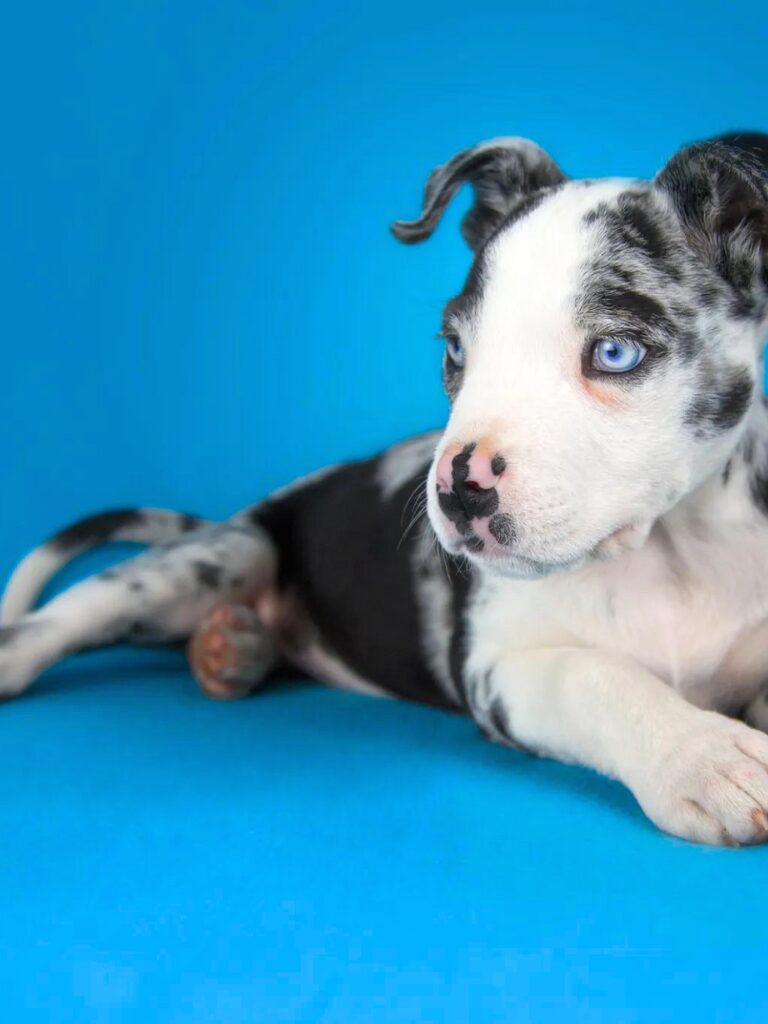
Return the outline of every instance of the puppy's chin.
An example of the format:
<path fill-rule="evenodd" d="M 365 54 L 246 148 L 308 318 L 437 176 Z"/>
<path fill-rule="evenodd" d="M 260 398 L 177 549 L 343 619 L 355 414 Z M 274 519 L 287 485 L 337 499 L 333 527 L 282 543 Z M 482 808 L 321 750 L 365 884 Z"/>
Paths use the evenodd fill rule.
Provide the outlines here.
<path fill-rule="evenodd" d="M 480 571 L 489 575 L 512 579 L 539 579 L 557 573 L 569 571 L 581 567 L 591 560 L 591 552 L 566 559 L 561 558 L 548 560 L 531 558 L 518 554 L 512 554 L 500 547 L 492 549 L 477 550 L 462 540 L 447 540 L 438 534 L 438 540 L 448 554 L 455 557 L 460 556 Z"/>
<path fill-rule="evenodd" d="M 519 554 L 511 554 L 502 548 L 479 550 L 474 550 L 462 540 L 445 540 L 437 534 L 441 544 L 450 555 L 462 555 L 471 565 L 492 576 L 516 579 L 540 579 L 554 574 L 575 571 L 595 562 L 613 560 L 626 553 L 637 550 L 643 546 L 648 538 L 654 522 L 652 519 L 642 523 L 628 524 L 613 530 L 599 541 L 580 553 L 567 556 L 553 556 L 548 559 L 532 558 Z"/>
<path fill-rule="evenodd" d="M 582 555 L 567 560 L 547 561 L 527 558 L 522 556 L 484 556 L 480 554 L 467 554 L 468 560 L 482 570 L 490 575 L 511 579 L 523 579 L 534 580 L 560 573 L 564 573 L 578 569 L 585 565 L 589 560 L 588 556 Z"/>

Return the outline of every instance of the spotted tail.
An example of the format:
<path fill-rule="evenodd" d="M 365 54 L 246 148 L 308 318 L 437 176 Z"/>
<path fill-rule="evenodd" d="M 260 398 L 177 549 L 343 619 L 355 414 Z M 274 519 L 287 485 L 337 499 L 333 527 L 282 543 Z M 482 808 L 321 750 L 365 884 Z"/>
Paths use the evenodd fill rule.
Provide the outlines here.
<path fill-rule="evenodd" d="M 144 508 L 110 510 L 87 517 L 62 530 L 27 555 L 18 566 L 8 582 L 0 606 L 0 625 L 7 626 L 15 623 L 25 614 L 33 608 L 43 589 L 56 573 L 75 557 L 97 546 L 112 542 L 133 542 L 143 544 L 155 544 L 170 541 L 208 523 L 204 519 L 168 510 Z"/>

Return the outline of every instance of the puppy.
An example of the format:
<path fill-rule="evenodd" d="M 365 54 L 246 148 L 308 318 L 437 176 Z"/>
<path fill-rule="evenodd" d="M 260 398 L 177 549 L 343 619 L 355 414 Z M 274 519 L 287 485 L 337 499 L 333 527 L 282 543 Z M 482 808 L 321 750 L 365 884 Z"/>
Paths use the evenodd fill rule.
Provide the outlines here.
<path fill-rule="evenodd" d="M 399 444 L 377 458 L 324 470 L 217 525 L 163 511 L 129 510 L 98 515 L 60 533 L 22 563 L 6 591 L 0 635 L 0 693 L 19 694 L 46 668 L 67 654 L 110 642 L 188 642 L 194 670 L 207 694 L 222 698 L 248 694 L 283 663 L 342 687 L 414 700 L 467 713 L 492 740 L 597 769 L 626 783 L 652 821 L 669 833 L 704 843 L 738 845 L 768 840 L 768 736 L 757 730 L 768 722 L 768 418 L 762 395 L 762 347 L 768 333 L 768 136 L 741 133 L 683 148 L 652 180 L 569 180 L 541 148 L 521 138 L 499 138 L 460 153 L 430 175 L 420 218 L 392 226 L 400 241 L 426 240 L 461 184 L 470 183 L 476 196 L 462 227 L 474 257 L 464 289 L 445 307 L 443 379 L 452 407 L 446 429 Z M 35 611 L 30 611 L 44 584 L 62 563 L 88 547 L 111 539 L 153 543 L 151 550 L 75 586 Z"/>

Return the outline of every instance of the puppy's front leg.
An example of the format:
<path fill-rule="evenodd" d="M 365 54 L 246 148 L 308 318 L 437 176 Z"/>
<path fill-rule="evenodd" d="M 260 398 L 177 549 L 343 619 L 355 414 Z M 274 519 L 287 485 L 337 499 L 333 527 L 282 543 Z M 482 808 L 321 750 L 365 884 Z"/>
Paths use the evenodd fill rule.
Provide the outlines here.
<path fill-rule="evenodd" d="M 474 718 L 487 734 L 504 742 L 518 743 L 539 753 L 594 768 L 627 784 L 649 817 L 663 830 L 690 840 L 723 846 L 768 841 L 768 737 L 737 721 L 690 705 L 665 683 L 631 660 L 578 647 L 519 652 L 488 666 L 470 657 L 467 674 L 469 698 Z"/>

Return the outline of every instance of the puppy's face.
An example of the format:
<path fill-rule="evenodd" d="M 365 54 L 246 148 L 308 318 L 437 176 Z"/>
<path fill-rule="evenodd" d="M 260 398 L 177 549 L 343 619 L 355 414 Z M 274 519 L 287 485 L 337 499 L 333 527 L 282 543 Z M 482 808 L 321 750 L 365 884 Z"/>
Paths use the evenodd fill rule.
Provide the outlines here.
<path fill-rule="evenodd" d="M 741 436 L 756 385 L 760 328 L 765 311 L 753 289 L 735 289 L 695 246 L 670 192 L 659 185 L 633 181 L 547 182 L 514 206 L 476 245 L 476 257 L 463 292 L 446 305 L 444 379 L 453 408 L 428 477 L 428 511 L 443 547 L 491 570 L 521 576 L 539 575 L 641 545 L 656 519 L 723 466 Z"/>

